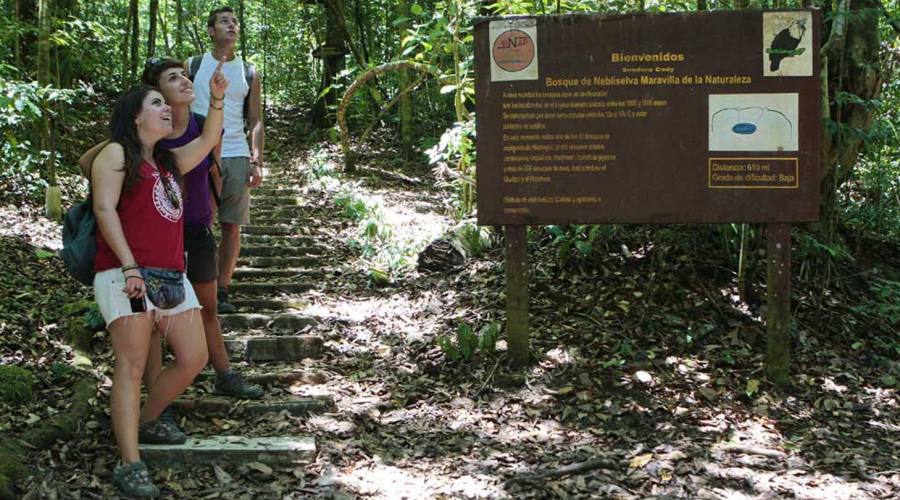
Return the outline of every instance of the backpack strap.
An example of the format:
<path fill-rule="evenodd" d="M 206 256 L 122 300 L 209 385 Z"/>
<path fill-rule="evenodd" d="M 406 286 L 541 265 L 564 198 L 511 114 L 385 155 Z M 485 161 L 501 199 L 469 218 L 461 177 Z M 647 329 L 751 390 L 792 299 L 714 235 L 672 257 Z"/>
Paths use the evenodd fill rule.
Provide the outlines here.
<path fill-rule="evenodd" d="M 253 81 L 256 76 L 255 67 L 251 63 L 243 62 L 244 73 L 245 79 L 248 85 L 248 92 L 243 101 L 243 119 L 245 123 L 245 132 L 246 132 L 249 109 L 249 98 L 252 88 Z"/>
<path fill-rule="evenodd" d="M 201 65 L 203 57 L 202 55 L 198 56 L 191 56 L 188 61 L 189 63 L 189 79 L 193 82 L 198 71 Z"/>

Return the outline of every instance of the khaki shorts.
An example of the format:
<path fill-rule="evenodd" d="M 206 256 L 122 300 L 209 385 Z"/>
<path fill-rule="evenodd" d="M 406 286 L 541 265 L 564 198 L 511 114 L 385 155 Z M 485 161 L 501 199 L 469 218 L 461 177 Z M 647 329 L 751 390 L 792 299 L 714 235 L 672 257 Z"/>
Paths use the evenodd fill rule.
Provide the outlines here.
<path fill-rule="evenodd" d="M 122 290 L 124 286 L 124 275 L 120 268 L 115 268 L 96 273 L 93 283 L 95 300 L 107 326 L 119 318 L 143 313 L 132 311 L 130 299 Z M 185 274 L 184 280 L 185 290 L 185 300 L 176 307 L 169 309 L 159 309 L 149 300 L 144 300 L 146 311 L 157 311 L 159 316 L 175 315 L 188 310 L 201 307 L 192 287 Z"/>
<path fill-rule="evenodd" d="M 250 161 L 248 157 L 233 157 L 229 158 L 222 158 L 221 170 L 222 178 L 222 189 L 218 214 L 219 222 L 244 225 L 249 224 L 250 190 L 247 184 L 249 179 Z"/>

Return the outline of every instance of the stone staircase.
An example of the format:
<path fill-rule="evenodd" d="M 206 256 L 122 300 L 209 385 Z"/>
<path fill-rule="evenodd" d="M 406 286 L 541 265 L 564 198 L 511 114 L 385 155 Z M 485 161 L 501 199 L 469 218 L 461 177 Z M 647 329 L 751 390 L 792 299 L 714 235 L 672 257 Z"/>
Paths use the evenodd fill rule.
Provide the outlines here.
<path fill-rule="evenodd" d="M 310 224 L 310 209 L 292 186 L 297 182 L 282 172 L 275 172 L 266 178 L 265 185 L 253 191 L 251 214 L 253 225 L 243 226 L 241 256 L 234 274 L 230 294 L 238 313 L 219 316 L 232 365 L 251 382 L 266 387 L 266 395 L 262 400 L 247 401 L 215 396 L 198 388 L 212 386 L 213 373 L 209 369 L 202 373 L 184 396 L 172 404 L 182 421 L 200 421 L 221 418 L 240 424 L 269 413 L 282 413 L 300 417 L 332 411 L 335 404 L 330 396 L 294 394 L 297 383 L 307 388 L 323 383 L 326 378 L 309 367 L 323 354 L 324 339 L 315 333 L 321 319 L 301 314 L 304 293 L 320 288 L 328 272 L 328 247 L 322 244 L 316 232 L 317 224 Z M 314 437 L 292 435 L 272 436 L 254 436 L 251 425 L 234 425 L 235 429 L 251 429 L 239 436 L 228 431 L 203 433 L 189 432 L 190 438 L 186 444 L 177 446 L 141 445 L 141 453 L 143 460 L 161 465 L 225 463 L 235 465 L 254 462 L 272 465 L 304 465 L 315 459 L 317 449 Z M 289 387 L 293 390 L 272 390 Z"/>

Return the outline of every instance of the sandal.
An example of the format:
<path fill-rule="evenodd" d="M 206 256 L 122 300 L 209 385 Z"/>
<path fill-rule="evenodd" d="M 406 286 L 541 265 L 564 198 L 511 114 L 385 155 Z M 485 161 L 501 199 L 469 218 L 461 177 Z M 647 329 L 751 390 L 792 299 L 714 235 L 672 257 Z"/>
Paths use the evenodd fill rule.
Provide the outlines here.
<path fill-rule="evenodd" d="M 113 471 L 113 481 L 120 492 L 126 497 L 139 498 L 150 498 L 158 496 L 160 492 L 150 476 L 146 466 L 143 462 L 139 461 L 128 464 L 125 464 L 118 467 Z"/>

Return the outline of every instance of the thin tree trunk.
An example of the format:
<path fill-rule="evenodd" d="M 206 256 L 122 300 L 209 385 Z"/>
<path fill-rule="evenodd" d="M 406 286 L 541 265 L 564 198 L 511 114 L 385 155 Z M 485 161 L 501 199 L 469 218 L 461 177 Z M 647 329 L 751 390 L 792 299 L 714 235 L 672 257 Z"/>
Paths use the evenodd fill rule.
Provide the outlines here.
<path fill-rule="evenodd" d="M 156 35 L 157 17 L 159 9 L 159 0 L 150 0 L 149 9 L 149 21 L 147 47 L 147 57 L 149 58 L 155 56 L 156 40 Z"/>
<path fill-rule="evenodd" d="M 18 28 L 15 33 L 14 46 L 15 60 L 15 67 L 22 69 L 21 46 L 20 47 L 21 42 Z M 22 22 L 21 13 L 21 0 L 15 0 L 15 17 L 17 24 Z"/>
<path fill-rule="evenodd" d="M 140 33 L 139 28 L 139 23 L 138 0 L 130 0 L 129 13 L 129 17 L 131 21 L 130 58 L 130 68 L 129 73 L 130 81 L 135 81 L 137 77 L 138 62 L 139 54 L 139 37 Z"/>
<path fill-rule="evenodd" d="M 129 28 L 131 21 L 131 12 L 129 8 L 123 28 L 123 36 L 121 48 L 121 85 L 123 88 L 127 87 L 128 81 L 129 55 L 130 33 Z"/>
<path fill-rule="evenodd" d="M 184 13 L 182 5 L 182 0 L 175 0 L 176 29 L 175 34 L 175 52 L 178 57 L 183 57 L 184 55 L 182 51 L 183 45 L 183 39 L 184 25 L 183 21 Z"/>
<path fill-rule="evenodd" d="M 40 0 L 38 8 L 38 52 L 36 72 L 38 81 L 40 85 L 49 85 L 51 82 L 51 71 L 50 67 L 51 45 L 50 37 L 52 0 Z"/>
<path fill-rule="evenodd" d="M 163 9 L 159 12 L 158 16 L 158 20 L 162 33 L 165 52 L 168 56 L 173 54 L 172 47 L 169 42 L 170 38 L 168 28 L 168 26 L 166 22 L 164 13 L 169 12 L 167 7 L 168 1 Z"/>
<path fill-rule="evenodd" d="M 239 0 L 238 7 L 238 18 L 240 26 L 239 37 L 240 48 L 241 58 L 246 61 L 247 59 L 247 51 L 245 14 L 245 4 L 244 0 Z"/>
<path fill-rule="evenodd" d="M 401 141 L 404 154 L 408 159 L 411 155 L 413 142 L 413 123 L 412 100 L 409 92 L 405 92 L 410 82 L 410 71 L 407 69 L 401 69 L 398 75 L 398 92 L 402 92 L 399 102 L 399 109 Z M 397 16 L 403 18 L 409 18 L 409 9 L 408 0 L 398 0 L 397 7 Z M 398 26 L 399 33 L 398 40 L 405 38 L 405 33 L 409 25 L 408 21 Z M 399 48 L 399 52 L 402 52 L 402 44 Z"/>

